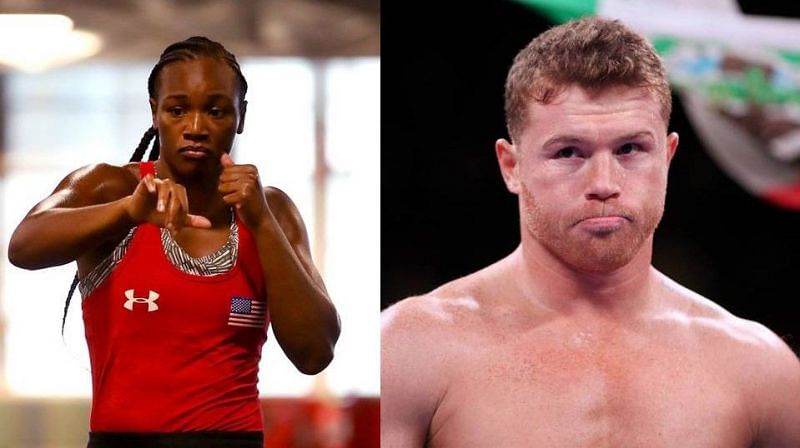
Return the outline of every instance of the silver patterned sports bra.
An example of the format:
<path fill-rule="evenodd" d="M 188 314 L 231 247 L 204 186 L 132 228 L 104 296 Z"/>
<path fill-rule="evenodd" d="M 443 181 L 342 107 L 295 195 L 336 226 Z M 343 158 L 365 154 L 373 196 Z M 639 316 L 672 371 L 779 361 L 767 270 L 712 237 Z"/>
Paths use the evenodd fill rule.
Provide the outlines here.
<path fill-rule="evenodd" d="M 203 276 L 212 276 L 222 274 L 233 268 L 238 255 L 238 226 L 233 212 L 232 215 L 229 237 L 223 246 L 212 254 L 197 258 L 192 257 L 183 250 L 171 236 L 168 230 L 161 228 L 161 243 L 166 256 L 170 263 L 182 272 Z M 138 227 L 133 227 L 123 240 L 117 245 L 112 253 L 98 264 L 87 276 L 80 280 L 79 289 L 82 296 L 86 297 L 107 278 L 122 259 L 128 248 Z"/>

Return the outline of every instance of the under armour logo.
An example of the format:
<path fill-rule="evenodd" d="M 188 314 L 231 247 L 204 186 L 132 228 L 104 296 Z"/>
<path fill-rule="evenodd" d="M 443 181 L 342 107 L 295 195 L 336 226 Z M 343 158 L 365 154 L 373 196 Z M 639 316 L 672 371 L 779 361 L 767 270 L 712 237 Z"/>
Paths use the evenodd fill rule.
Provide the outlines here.
<path fill-rule="evenodd" d="M 147 303 L 148 307 L 147 311 L 151 312 L 155 311 L 159 309 L 158 305 L 154 302 L 160 297 L 158 293 L 154 291 L 149 291 L 148 298 L 136 297 L 134 295 L 134 289 L 129 289 L 124 292 L 125 297 L 128 299 L 123 306 L 127 309 L 131 311 L 133 310 L 134 303 Z"/>

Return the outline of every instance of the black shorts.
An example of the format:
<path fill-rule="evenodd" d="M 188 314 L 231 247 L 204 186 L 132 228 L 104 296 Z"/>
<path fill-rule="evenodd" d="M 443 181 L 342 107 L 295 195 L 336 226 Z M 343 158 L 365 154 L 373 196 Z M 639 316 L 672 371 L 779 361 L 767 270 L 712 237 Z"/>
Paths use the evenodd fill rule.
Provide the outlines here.
<path fill-rule="evenodd" d="M 135 433 L 113 432 L 90 432 L 87 448 L 263 448 L 264 437 L 262 432 L 194 432 L 172 433 Z"/>

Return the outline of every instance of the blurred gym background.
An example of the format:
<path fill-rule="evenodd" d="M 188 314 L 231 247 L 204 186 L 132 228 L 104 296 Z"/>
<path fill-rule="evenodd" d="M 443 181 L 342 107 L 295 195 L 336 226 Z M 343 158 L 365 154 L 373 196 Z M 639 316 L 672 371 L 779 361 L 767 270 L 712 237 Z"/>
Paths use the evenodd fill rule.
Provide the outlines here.
<path fill-rule="evenodd" d="M 86 442 L 91 384 L 78 299 L 71 305 L 64 338 L 60 333 L 60 317 L 75 264 L 32 272 L 10 266 L 6 252 L 10 234 L 30 207 L 50 193 L 61 178 L 78 167 L 97 162 L 124 164 L 151 122 L 145 80 L 166 45 L 194 35 L 204 35 L 222 43 L 237 56 L 250 86 L 245 132 L 237 138 L 232 154 L 235 161 L 257 165 L 264 183 L 284 189 L 298 205 L 309 231 L 313 255 L 342 319 L 342 331 L 333 363 L 320 375 L 309 377 L 294 370 L 270 334 L 263 356 L 260 381 L 269 447 L 369 447 L 378 445 L 379 345 L 378 329 L 379 263 L 379 56 L 379 0 L 191 0 L 89 0 L 0 0 L 0 293 L 0 448 L 84 447 Z M 30 21 L 32 13 L 62 16 Z"/>
<path fill-rule="evenodd" d="M 712 0 L 700 2 L 676 0 L 464 1 L 444 8 L 421 8 L 404 3 L 385 4 L 382 13 L 383 122 L 382 127 L 382 309 L 407 296 L 425 293 L 443 283 L 479 269 L 509 254 L 519 242 L 517 198 L 505 190 L 494 154 L 494 140 L 507 136 L 503 115 L 504 79 L 516 53 L 539 33 L 568 19 L 597 13 L 620 18 L 649 37 L 666 62 L 674 91 L 674 106 L 670 128 L 680 134 L 680 146 L 671 167 L 665 215 L 655 235 L 654 264 L 661 271 L 741 317 L 759 321 L 784 338 L 797 351 L 800 346 L 800 316 L 797 312 L 797 268 L 800 257 L 800 222 L 798 186 L 800 171 L 800 7 L 796 2 Z"/>

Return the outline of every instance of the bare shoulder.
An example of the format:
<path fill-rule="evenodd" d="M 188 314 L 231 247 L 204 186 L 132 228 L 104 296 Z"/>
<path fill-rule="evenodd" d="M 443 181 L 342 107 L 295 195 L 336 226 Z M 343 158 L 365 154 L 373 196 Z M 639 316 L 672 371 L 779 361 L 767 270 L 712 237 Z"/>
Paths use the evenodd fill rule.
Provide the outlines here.
<path fill-rule="evenodd" d="M 50 197 L 39 203 L 31 212 L 54 207 L 77 207 L 105 203 L 119 199 L 132 193 L 139 181 L 136 169 L 136 164 L 129 164 L 122 166 L 117 166 L 104 163 L 99 163 L 82 167 L 68 174 L 57 186 Z"/>
<path fill-rule="evenodd" d="M 394 446 L 423 446 L 434 414 L 446 394 L 452 379 L 462 369 L 466 368 L 464 335 L 471 331 L 469 323 L 475 321 L 480 299 L 476 297 L 468 279 L 459 279 L 424 295 L 407 298 L 386 309 L 382 314 L 381 351 L 381 410 L 382 442 Z"/>
<path fill-rule="evenodd" d="M 471 324 L 478 320 L 485 297 L 481 290 L 481 284 L 476 273 L 445 284 L 426 294 L 403 299 L 382 312 L 382 335 L 391 341 L 398 337 L 405 342 L 430 340 L 435 336 L 436 345 L 447 344 L 449 340 L 458 341 L 463 337 L 463 333 L 473 328 Z"/>
<path fill-rule="evenodd" d="M 382 343 L 384 347 L 391 350 L 393 346 L 413 346 L 415 351 L 429 351 L 437 353 L 437 359 L 443 360 L 457 352 L 460 345 L 467 343 L 471 336 L 476 330 L 481 314 L 488 299 L 483 289 L 482 270 L 445 284 L 426 294 L 403 299 L 382 312 Z"/>
<path fill-rule="evenodd" d="M 298 241 L 307 239 L 305 225 L 298 209 L 288 194 L 276 187 L 268 186 L 263 189 L 265 198 L 270 209 L 289 240 L 292 241 Z"/>
<path fill-rule="evenodd" d="M 686 305 L 674 321 L 683 322 L 691 335 L 685 340 L 693 342 L 700 368 L 713 372 L 720 380 L 737 387 L 743 407 L 747 410 L 756 440 L 753 446 L 768 447 L 800 446 L 800 414 L 798 406 L 800 402 L 800 361 L 785 341 L 767 327 L 757 322 L 736 316 L 711 301 L 672 282 L 664 282 L 679 304 L 681 300 Z"/>
<path fill-rule="evenodd" d="M 404 341 L 435 341 L 435 345 L 429 342 L 425 346 L 440 351 L 446 350 L 452 355 L 457 355 L 460 347 L 468 350 L 476 341 L 480 342 L 499 334 L 504 334 L 521 320 L 533 325 L 537 317 L 531 314 L 528 303 L 520 305 L 515 298 L 520 295 L 509 286 L 513 284 L 513 254 L 480 270 L 447 283 L 426 294 L 404 299 L 385 310 L 382 317 L 382 335 L 390 340 L 398 338 Z"/>
<path fill-rule="evenodd" d="M 263 189 L 265 198 L 269 206 L 273 213 L 279 221 L 285 220 L 298 221 L 296 220 L 302 221 L 299 211 L 289 195 L 279 188 L 272 186 L 268 186 Z"/>
<path fill-rule="evenodd" d="M 131 194 L 135 189 L 139 181 L 138 171 L 138 167 L 136 163 L 131 163 L 121 166 L 112 165 L 104 163 L 89 166 L 82 180 L 94 187 L 93 195 L 99 203 L 109 202 Z"/>
<path fill-rule="evenodd" d="M 271 186 L 266 186 L 263 190 L 266 199 L 271 207 L 275 207 L 282 210 L 292 208 L 296 209 L 293 202 L 287 193 L 277 187 Z"/>
<path fill-rule="evenodd" d="M 665 284 L 672 293 L 685 303 L 683 317 L 691 330 L 701 343 L 705 344 L 714 357 L 729 361 L 731 367 L 745 379 L 754 384 L 764 381 L 781 381 L 781 379 L 800 378 L 800 364 L 796 355 L 785 341 L 780 336 L 761 323 L 737 316 L 716 303 L 666 278 Z"/>

